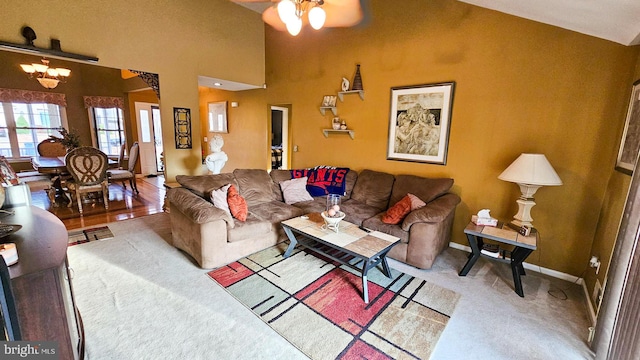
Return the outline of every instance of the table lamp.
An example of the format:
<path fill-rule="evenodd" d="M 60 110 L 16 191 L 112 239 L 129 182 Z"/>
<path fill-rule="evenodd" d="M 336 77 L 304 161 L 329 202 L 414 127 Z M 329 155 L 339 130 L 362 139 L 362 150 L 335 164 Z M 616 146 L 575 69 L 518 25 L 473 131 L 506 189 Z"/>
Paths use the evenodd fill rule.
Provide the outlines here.
<path fill-rule="evenodd" d="M 511 223 L 520 229 L 523 225 L 532 226 L 532 220 L 530 212 L 535 203 L 533 196 L 540 187 L 545 186 L 557 186 L 562 185 L 562 181 L 546 158 L 544 154 L 533 154 L 523 153 L 506 169 L 497 177 L 504 181 L 513 182 L 519 185 L 521 192 L 521 196 L 517 199 L 518 211 Z"/>

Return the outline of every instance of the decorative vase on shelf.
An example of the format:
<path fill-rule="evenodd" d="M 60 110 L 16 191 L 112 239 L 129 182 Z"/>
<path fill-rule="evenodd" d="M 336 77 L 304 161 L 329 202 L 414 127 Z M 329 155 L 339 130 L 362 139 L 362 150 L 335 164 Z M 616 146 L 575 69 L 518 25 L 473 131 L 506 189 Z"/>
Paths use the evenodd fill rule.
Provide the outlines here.
<path fill-rule="evenodd" d="M 338 117 L 334 117 L 332 121 L 332 128 L 335 130 L 339 130 L 341 125 L 340 120 Z"/>
<path fill-rule="evenodd" d="M 343 77 L 342 80 L 341 87 L 342 91 L 348 91 L 349 89 L 349 80 Z"/>
<path fill-rule="evenodd" d="M 363 85 L 360 70 L 360 64 L 356 64 L 356 70 L 354 78 L 352 84 L 351 90 L 363 90 Z"/>
<path fill-rule="evenodd" d="M 342 130 L 346 130 L 347 129 L 347 125 L 345 121 L 343 119 L 342 121 L 339 128 Z"/>

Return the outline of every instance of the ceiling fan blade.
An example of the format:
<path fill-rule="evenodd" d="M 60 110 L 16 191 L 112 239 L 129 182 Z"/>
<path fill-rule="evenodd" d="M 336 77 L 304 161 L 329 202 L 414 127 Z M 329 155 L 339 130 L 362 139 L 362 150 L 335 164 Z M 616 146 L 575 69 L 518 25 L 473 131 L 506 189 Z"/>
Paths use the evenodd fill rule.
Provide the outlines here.
<path fill-rule="evenodd" d="M 326 13 L 326 19 L 324 27 L 348 27 L 353 26 L 361 22 L 364 16 L 360 3 L 360 0 L 325 0 L 324 4 L 322 7 Z M 280 19 L 275 6 L 271 6 L 264 11 L 262 15 L 263 21 L 280 31 L 286 31 L 286 26 Z M 308 19 L 305 15 L 303 18 L 303 26 L 308 23 Z"/>

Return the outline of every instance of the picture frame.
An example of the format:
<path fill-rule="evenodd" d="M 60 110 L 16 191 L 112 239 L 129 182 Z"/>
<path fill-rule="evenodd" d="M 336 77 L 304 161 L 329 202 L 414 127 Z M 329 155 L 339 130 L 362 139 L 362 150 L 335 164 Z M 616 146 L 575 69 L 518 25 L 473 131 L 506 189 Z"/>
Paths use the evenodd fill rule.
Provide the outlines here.
<path fill-rule="evenodd" d="M 220 133 L 228 133 L 227 110 L 227 101 L 223 101 L 221 102 L 212 102 L 208 103 L 208 124 L 209 132 Z"/>
<path fill-rule="evenodd" d="M 387 155 L 387 160 L 410 161 L 446 165 L 455 82 L 440 83 L 395 87 L 391 87 L 389 131 Z"/>
<path fill-rule="evenodd" d="M 186 108 L 181 108 L 173 107 L 174 115 L 174 125 L 175 135 L 176 149 L 192 149 L 191 120 L 190 109 Z"/>
<path fill-rule="evenodd" d="M 633 83 L 629 104 L 626 117 L 624 131 L 622 136 L 616 163 L 615 169 L 628 175 L 632 175 L 634 170 L 636 159 L 640 150 L 640 79 Z"/>
<path fill-rule="evenodd" d="M 19 184 L 19 179 L 16 173 L 7 160 L 4 156 L 0 156 L 0 183 L 4 186 L 11 186 Z"/>
<path fill-rule="evenodd" d="M 331 95 L 326 95 L 323 97 L 323 101 L 322 106 L 325 107 L 335 107 L 336 105 L 337 96 Z"/>

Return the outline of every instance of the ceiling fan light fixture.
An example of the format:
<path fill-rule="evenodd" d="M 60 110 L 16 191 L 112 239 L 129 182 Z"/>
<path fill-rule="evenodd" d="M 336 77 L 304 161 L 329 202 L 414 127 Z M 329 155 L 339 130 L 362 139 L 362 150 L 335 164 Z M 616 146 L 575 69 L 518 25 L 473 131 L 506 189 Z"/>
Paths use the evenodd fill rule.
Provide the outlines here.
<path fill-rule="evenodd" d="M 277 11 L 280 18 L 282 22 L 286 24 L 290 21 L 296 18 L 296 7 L 295 3 L 291 0 L 283 0 L 278 3 L 277 7 Z"/>
<path fill-rule="evenodd" d="M 319 6 L 315 6 L 310 10 L 308 15 L 310 24 L 313 29 L 317 30 L 321 29 L 324 25 L 326 18 L 326 12 Z"/>
<path fill-rule="evenodd" d="M 285 22 L 287 30 L 292 36 L 296 36 L 300 33 L 302 26 L 302 21 L 300 18 L 296 17 L 286 23 Z"/>

